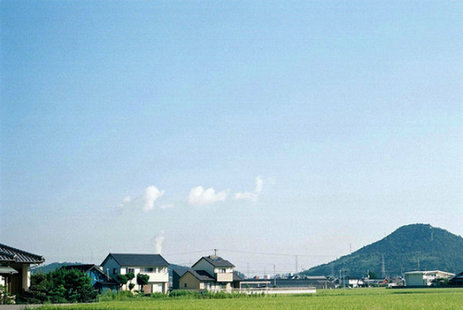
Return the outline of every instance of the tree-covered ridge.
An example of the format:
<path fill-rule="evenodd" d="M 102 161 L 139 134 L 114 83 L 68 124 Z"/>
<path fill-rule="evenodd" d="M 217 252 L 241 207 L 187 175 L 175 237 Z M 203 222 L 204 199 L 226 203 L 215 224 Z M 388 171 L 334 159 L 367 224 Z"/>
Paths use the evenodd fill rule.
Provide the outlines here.
<path fill-rule="evenodd" d="M 456 273 L 463 271 L 463 238 L 440 228 L 433 227 L 427 224 L 413 224 L 401 227 L 386 237 L 376 242 L 364 247 L 353 253 L 342 257 L 329 263 L 317 266 L 301 273 L 308 275 L 331 275 L 338 276 L 341 269 L 343 275 L 351 277 L 361 277 L 366 275 L 369 270 L 381 276 L 383 275 L 382 269 L 383 259 L 386 276 L 402 275 L 404 272 L 416 270 L 441 270 Z"/>

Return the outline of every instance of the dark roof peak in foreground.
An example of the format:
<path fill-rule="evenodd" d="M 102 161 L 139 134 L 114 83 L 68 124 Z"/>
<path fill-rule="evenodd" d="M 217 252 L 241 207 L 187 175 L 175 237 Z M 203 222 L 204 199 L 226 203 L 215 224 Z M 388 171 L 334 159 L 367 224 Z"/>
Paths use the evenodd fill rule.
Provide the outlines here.
<path fill-rule="evenodd" d="M 141 266 L 148 267 L 153 266 L 164 267 L 168 267 L 169 263 L 159 254 L 142 254 L 120 253 L 110 253 L 101 265 L 103 265 L 108 258 L 111 257 L 121 266 Z"/>
<path fill-rule="evenodd" d="M 189 273 L 202 282 L 214 282 L 215 280 L 215 278 L 205 271 L 203 270 L 198 270 L 188 269 L 182 276 L 187 273 Z"/>
<path fill-rule="evenodd" d="M 37 264 L 42 263 L 46 260 L 42 256 L 35 254 L 30 253 L 22 250 L 5 245 L 0 243 L 0 262 L 13 262 L 22 263 Z"/>
<path fill-rule="evenodd" d="M 194 266 L 202 259 L 206 260 L 209 263 L 215 267 L 235 267 L 232 263 L 218 256 L 212 255 L 208 256 L 205 256 L 203 257 L 197 262 L 192 266 Z"/>

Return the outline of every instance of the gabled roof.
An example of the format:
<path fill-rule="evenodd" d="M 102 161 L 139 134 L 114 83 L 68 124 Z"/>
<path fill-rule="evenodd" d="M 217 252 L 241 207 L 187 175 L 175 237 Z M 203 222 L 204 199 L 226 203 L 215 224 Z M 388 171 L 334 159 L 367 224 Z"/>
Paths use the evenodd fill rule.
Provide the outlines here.
<path fill-rule="evenodd" d="M 5 245 L 0 243 L 0 262 L 11 262 L 22 263 L 35 264 L 42 263 L 46 260 L 42 256 L 34 254 L 21 250 Z"/>
<path fill-rule="evenodd" d="M 117 282 L 108 275 L 103 272 L 97 265 L 91 264 L 74 264 L 72 265 L 62 266 L 61 269 L 65 269 L 69 270 L 74 269 L 79 270 L 85 273 L 86 273 L 92 270 L 96 271 L 107 279 L 106 281 L 100 281 L 98 282 L 109 284 L 118 284 L 118 282 Z"/>
<path fill-rule="evenodd" d="M 127 266 L 131 267 L 138 266 L 149 267 L 153 266 L 166 267 L 170 264 L 159 254 L 128 254 L 114 253 L 110 253 L 101 264 L 102 265 L 111 257 L 121 266 Z"/>
<path fill-rule="evenodd" d="M 210 275 L 210 274 L 203 270 L 197 270 L 189 269 L 180 277 L 182 277 L 187 273 L 189 273 L 202 282 L 215 282 L 215 278 Z"/>
<path fill-rule="evenodd" d="M 70 265 L 62 266 L 61 269 L 69 269 L 67 270 L 74 269 L 79 270 L 86 273 L 92 270 L 94 270 L 104 276 L 108 276 L 96 265 L 92 264 L 72 264 L 74 265 Z"/>
<path fill-rule="evenodd" d="M 237 273 L 239 272 L 235 271 L 233 273 L 233 281 L 241 281 L 244 279 Z"/>
<path fill-rule="evenodd" d="M 235 267 L 232 263 L 218 256 L 211 255 L 209 256 L 205 256 L 203 257 L 195 263 L 192 267 L 193 267 L 197 264 L 202 260 L 204 259 L 205 260 L 213 266 L 216 267 Z"/>

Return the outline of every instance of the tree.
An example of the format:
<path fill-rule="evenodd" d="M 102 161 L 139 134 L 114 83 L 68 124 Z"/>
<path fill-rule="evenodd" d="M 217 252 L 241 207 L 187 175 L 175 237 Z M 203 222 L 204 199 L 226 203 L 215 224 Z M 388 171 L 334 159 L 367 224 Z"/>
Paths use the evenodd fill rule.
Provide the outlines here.
<path fill-rule="evenodd" d="M 119 283 L 119 284 L 121 287 L 127 283 L 128 282 L 128 278 L 127 275 L 122 274 L 118 274 L 116 277 L 116 279 Z"/>
<path fill-rule="evenodd" d="M 126 274 L 128 282 L 130 282 L 133 278 L 134 280 L 135 275 L 134 277 L 134 273 L 130 272 Z M 131 283 L 129 283 L 128 286 L 130 291 L 134 288 L 135 284 Z"/>
<path fill-rule="evenodd" d="M 379 278 L 377 274 L 378 273 L 376 273 L 373 271 L 369 271 L 368 274 L 368 278 L 371 279 L 377 279 Z"/>
<path fill-rule="evenodd" d="M 91 284 L 91 280 L 84 272 L 74 269 L 61 269 L 45 274 L 37 274 L 32 276 L 30 289 L 25 297 L 27 301 L 36 303 L 37 302 L 41 303 L 46 302 L 56 303 L 75 302 L 87 302 L 94 301 L 97 295 L 96 291 Z"/>
<path fill-rule="evenodd" d="M 144 291 L 144 285 L 148 284 L 149 279 L 149 275 L 143 274 L 138 274 L 137 277 L 137 284 L 141 285 L 141 291 Z"/>

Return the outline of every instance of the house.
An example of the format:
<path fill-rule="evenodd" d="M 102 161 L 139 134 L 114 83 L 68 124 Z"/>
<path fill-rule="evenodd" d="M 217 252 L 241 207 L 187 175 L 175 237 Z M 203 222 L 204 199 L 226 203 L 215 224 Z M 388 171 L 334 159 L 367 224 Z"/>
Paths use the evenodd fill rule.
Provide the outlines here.
<path fill-rule="evenodd" d="M 405 273 L 405 280 L 406 286 L 422 287 L 431 286 L 433 280 L 440 279 L 447 279 L 453 277 L 455 274 L 437 270 L 432 271 L 414 271 Z"/>
<path fill-rule="evenodd" d="M 119 283 L 113 279 L 107 274 L 104 273 L 100 267 L 93 264 L 75 264 L 61 267 L 61 269 L 69 269 L 67 270 L 73 269 L 78 270 L 83 272 L 91 279 L 91 283 L 94 288 L 100 292 L 103 292 L 108 290 L 115 291 L 119 290 Z"/>
<path fill-rule="evenodd" d="M 448 284 L 452 286 L 463 286 L 463 272 L 461 272 L 453 277 L 449 280 Z"/>
<path fill-rule="evenodd" d="M 45 260 L 42 256 L 21 250 L 2 244 L 0 244 L 0 284 L 5 285 L 8 291 L 13 295 L 20 294 L 29 289 L 30 285 L 30 270 L 29 268 L 31 264 L 42 264 Z"/>
<path fill-rule="evenodd" d="M 129 290 L 129 284 L 132 283 L 137 286 L 137 281 L 136 279 L 138 274 L 145 274 L 149 276 L 148 284 L 143 287 L 144 293 L 153 293 L 157 292 L 166 293 L 168 292 L 168 284 L 169 280 L 168 269 L 169 264 L 160 254 L 122 254 L 110 253 L 104 260 L 101 265 L 104 273 L 116 280 L 118 275 L 125 275 L 129 273 L 133 273 L 135 277 L 126 284 L 122 286 L 123 290 Z"/>
<path fill-rule="evenodd" d="M 180 273 L 176 271 L 173 277 L 174 281 L 173 286 L 174 288 L 185 289 L 202 290 L 219 291 L 223 290 L 227 291 L 231 291 L 235 280 L 235 282 L 240 280 L 234 275 L 234 265 L 228 261 L 218 256 L 213 255 L 200 258 L 191 268 Z"/>
<path fill-rule="evenodd" d="M 262 288 L 266 287 L 279 288 L 312 288 L 321 289 L 334 288 L 334 283 L 324 276 L 307 276 L 302 279 L 286 279 L 282 278 L 260 279 L 248 279 L 240 281 L 240 285 L 239 288 Z"/>

